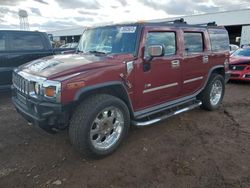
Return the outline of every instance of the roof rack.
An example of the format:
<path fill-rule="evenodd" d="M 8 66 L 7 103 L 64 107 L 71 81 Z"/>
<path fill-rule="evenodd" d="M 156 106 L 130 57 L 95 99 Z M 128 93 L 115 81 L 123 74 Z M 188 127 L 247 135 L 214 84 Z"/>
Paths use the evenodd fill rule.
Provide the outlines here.
<path fill-rule="evenodd" d="M 191 26 L 191 27 L 198 26 L 208 27 L 213 26 L 217 26 L 216 22 L 215 21 L 213 22 L 204 23 L 194 24 L 189 24 L 183 19 L 185 18 L 182 18 L 178 19 L 166 21 L 156 22 L 146 22 L 144 23 L 157 24 L 177 24 Z"/>
<path fill-rule="evenodd" d="M 181 19 L 177 19 L 164 22 L 167 23 L 174 23 L 177 24 L 175 23 L 183 24 L 187 24 L 186 20 L 185 22 L 183 18 L 179 18 Z"/>
<path fill-rule="evenodd" d="M 203 23 L 195 24 L 193 25 L 204 26 L 217 26 L 217 25 L 215 21 L 213 22 Z"/>

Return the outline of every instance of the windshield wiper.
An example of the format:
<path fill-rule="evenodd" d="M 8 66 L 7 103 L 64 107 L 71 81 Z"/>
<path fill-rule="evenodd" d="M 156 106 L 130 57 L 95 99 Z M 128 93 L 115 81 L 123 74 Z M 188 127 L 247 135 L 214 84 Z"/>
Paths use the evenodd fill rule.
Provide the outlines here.
<path fill-rule="evenodd" d="M 91 53 L 99 55 L 106 55 L 106 53 L 101 51 L 93 50 L 89 51 L 89 53 Z"/>

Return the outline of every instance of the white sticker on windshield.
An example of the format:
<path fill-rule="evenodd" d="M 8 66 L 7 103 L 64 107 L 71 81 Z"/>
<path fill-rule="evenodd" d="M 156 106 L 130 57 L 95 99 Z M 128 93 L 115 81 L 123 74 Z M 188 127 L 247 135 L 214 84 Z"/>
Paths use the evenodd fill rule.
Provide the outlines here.
<path fill-rule="evenodd" d="M 136 29 L 136 26 L 125 26 L 120 28 L 120 33 L 135 33 Z"/>

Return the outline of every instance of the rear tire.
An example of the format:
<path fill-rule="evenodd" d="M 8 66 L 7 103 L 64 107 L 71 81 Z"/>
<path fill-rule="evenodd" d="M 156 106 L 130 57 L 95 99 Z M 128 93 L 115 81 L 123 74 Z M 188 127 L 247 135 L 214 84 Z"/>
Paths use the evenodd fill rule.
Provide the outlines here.
<path fill-rule="evenodd" d="M 130 123 L 130 118 L 129 111 L 126 105 L 123 101 L 116 97 L 110 95 L 104 94 L 99 94 L 90 97 L 83 101 L 77 108 L 73 114 L 70 123 L 69 130 L 69 134 L 70 140 L 74 147 L 87 158 L 102 158 L 114 152 L 118 147 L 128 132 Z"/>
<path fill-rule="evenodd" d="M 202 106 L 200 106 L 204 109 L 211 111 L 218 109 L 221 103 L 224 96 L 225 90 L 225 81 L 223 76 L 219 74 L 213 73 L 210 78 L 204 90 L 196 97 L 202 101 Z"/>

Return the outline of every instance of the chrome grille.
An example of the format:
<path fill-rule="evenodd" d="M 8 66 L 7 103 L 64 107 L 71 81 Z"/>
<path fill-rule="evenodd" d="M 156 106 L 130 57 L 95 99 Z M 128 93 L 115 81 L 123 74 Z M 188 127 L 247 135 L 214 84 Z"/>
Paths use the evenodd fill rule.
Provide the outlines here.
<path fill-rule="evenodd" d="M 13 74 L 13 86 L 19 90 L 21 92 L 27 94 L 29 94 L 30 90 L 30 81 L 26 79 L 20 75 L 15 72 Z"/>

